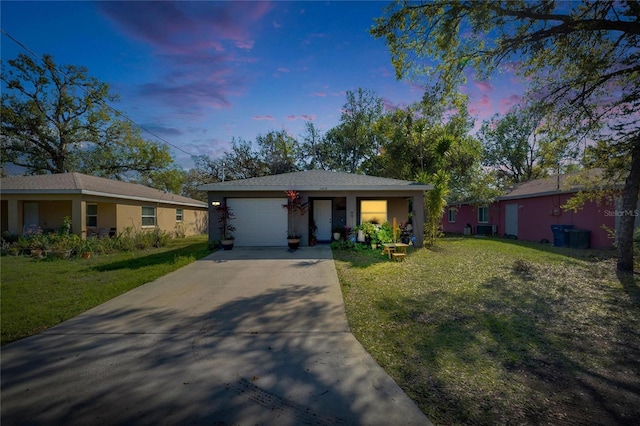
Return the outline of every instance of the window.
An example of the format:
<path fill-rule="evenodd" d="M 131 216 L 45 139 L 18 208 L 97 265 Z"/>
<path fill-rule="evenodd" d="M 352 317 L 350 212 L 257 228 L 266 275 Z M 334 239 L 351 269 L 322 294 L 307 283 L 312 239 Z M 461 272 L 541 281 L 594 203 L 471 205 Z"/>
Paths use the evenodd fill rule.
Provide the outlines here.
<path fill-rule="evenodd" d="M 91 227 L 97 227 L 97 217 L 98 211 L 97 204 L 87 204 L 86 207 L 86 226 Z"/>
<path fill-rule="evenodd" d="M 155 207 L 147 207 L 143 206 L 142 209 L 142 226 L 145 227 L 151 227 L 156 225 L 156 217 L 155 213 L 156 213 Z"/>
<path fill-rule="evenodd" d="M 387 222 L 387 200 L 363 200 L 360 205 L 361 209 L 361 215 L 360 222 L 363 223 L 369 222 L 378 224 L 382 224 Z"/>
<path fill-rule="evenodd" d="M 455 223 L 456 221 L 456 216 L 457 210 L 454 208 L 449 208 L 448 213 L 448 219 L 449 223 Z"/>
<path fill-rule="evenodd" d="M 183 220 L 183 209 L 176 209 L 176 222 L 182 222 Z"/>
<path fill-rule="evenodd" d="M 478 207 L 478 222 L 481 223 L 488 223 L 489 219 L 489 214 L 488 207 L 486 206 L 480 206 L 482 207 Z"/>

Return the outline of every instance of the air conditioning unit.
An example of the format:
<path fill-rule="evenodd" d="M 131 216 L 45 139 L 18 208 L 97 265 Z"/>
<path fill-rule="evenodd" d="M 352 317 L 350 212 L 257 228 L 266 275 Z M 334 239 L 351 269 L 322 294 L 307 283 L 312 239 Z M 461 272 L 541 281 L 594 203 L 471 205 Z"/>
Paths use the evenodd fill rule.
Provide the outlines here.
<path fill-rule="evenodd" d="M 485 224 L 480 225 L 480 224 L 476 226 L 476 234 L 479 235 L 492 236 L 496 234 L 497 232 L 497 225 Z"/>

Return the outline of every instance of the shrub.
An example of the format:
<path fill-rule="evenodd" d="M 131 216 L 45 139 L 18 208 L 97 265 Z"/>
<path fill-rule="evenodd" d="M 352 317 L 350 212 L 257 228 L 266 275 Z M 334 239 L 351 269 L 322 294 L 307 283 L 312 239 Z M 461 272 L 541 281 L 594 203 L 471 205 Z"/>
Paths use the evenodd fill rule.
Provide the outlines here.
<path fill-rule="evenodd" d="M 380 243 L 388 243 L 393 242 L 393 230 L 391 226 L 388 222 L 385 222 L 380 228 L 378 232 L 378 236 Z"/>
<path fill-rule="evenodd" d="M 356 244 L 353 242 L 349 240 L 342 240 L 338 241 L 333 241 L 331 244 L 331 249 L 338 250 L 350 250 L 355 248 Z"/>

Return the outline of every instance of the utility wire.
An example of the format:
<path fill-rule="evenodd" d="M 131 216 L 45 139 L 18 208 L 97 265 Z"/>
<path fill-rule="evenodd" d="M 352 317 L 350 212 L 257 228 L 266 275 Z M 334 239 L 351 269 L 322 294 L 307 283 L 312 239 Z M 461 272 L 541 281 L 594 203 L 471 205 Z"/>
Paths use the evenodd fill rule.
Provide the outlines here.
<path fill-rule="evenodd" d="M 101 98 L 100 102 L 108 108 L 141 130 L 149 134 L 165 144 L 194 158 L 195 155 L 179 147 L 134 121 L 125 114 L 109 104 Z M 31 55 L 43 62 L 45 61 L 42 57 L 0 27 L 0 31 L 10 39 Z M 64 77 L 67 76 L 55 66 L 52 70 Z M 77 85 L 75 85 L 86 93 L 89 91 L 84 87 Z"/>

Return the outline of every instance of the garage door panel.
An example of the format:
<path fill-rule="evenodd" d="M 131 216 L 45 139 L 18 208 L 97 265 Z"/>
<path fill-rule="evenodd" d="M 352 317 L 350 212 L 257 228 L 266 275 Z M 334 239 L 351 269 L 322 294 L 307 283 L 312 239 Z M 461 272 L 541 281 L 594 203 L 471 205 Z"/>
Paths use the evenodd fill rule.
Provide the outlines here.
<path fill-rule="evenodd" d="M 237 229 L 234 233 L 236 246 L 286 246 L 287 220 L 287 211 L 281 206 L 287 203 L 285 198 L 235 198 L 231 199 L 227 199 L 227 204 L 232 210 L 236 218 L 231 223 Z"/>

